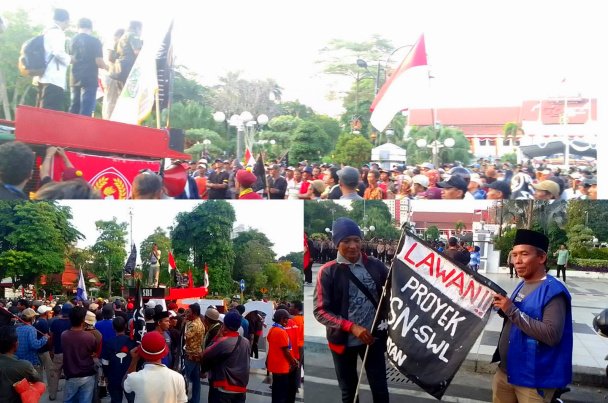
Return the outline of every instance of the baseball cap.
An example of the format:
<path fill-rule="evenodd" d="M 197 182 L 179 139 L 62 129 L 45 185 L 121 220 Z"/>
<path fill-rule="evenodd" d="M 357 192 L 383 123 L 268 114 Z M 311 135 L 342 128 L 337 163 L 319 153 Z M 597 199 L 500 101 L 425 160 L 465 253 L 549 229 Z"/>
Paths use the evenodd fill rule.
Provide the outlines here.
<path fill-rule="evenodd" d="M 556 182 L 549 180 L 544 180 L 539 183 L 535 184 L 531 184 L 534 189 L 547 191 L 551 193 L 555 199 L 559 198 L 560 192 L 559 186 Z"/>
<path fill-rule="evenodd" d="M 42 305 L 37 309 L 38 314 L 44 314 L 52 310 L 52 308 L 46 305 Z"/>
<path fill-rule="evenodd" d="M 510 184 L 504 181 L 500 180 L 488 184 L 488 189 L 494 189 L 501 192 L 503 196 L 503 199 L 507 199 L 510 198 L 511 193 L 511 189 Z"/>
<path fill-rule="evenodd" d="M 455 188 L 461 190 L 465 193 L 467 192 L 467 188 L 468 188 L 466 181 L 461 176 L 457 175 L 451 175 L 448 179 L 442 182 L 437 183 L 437 186 L 441 188 Z"/>
<path fill-rule="evenodd" d="M 357 186 L 359 182 L 359 171 L 355 168 L 350 166 L 346 166 L 336 172 L 339 178 L 346 186 L 353 187 Z"/>
<path fill-rule="evenodd" d="M 278 323 L 285 319 L 288 319 L 292 317 L 287 310 L 283 309 L 277 309 L 274 314 L 273 319 L 274 322 Z"/>
<path fill-rule="evenodd" d="M 433 164 L 429 162 L 427 162 L 420 164 L 421 169 L 422 168 L 429 169 L 434 169 L 434 164 Z"/>
<path fill-rule="evenodd" d="M 424 187 L 424 188 L 428 188 L 429 184 L 429 180 L 427 176 L 419 174 L 420 175 L 415 175 L 412 179 L 412 183 L 414 184 L 418 184 Z"/>
<path fill-rule="evenodd" d="M 22 317 L 27 318 L 32 318 L 39 315 L 37 312 L 30 308 L 28 308 L 24 310 L 23 311 L 21 314 Z"/>

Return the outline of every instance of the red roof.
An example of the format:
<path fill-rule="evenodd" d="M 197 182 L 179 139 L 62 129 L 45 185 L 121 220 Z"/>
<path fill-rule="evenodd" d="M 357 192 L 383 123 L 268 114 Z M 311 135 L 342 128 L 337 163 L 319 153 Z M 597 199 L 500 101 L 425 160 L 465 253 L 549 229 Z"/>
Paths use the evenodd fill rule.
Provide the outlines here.
<path fill-rule="evenodd" d="M 454 226 L 456 222 L 461 221 L 465 224 L 465 230 L 472 231 L 472 224 L 480 216 L 473 213 L 462 213 L 440 212 L 418 212 L 414 211 L 412 215 L 412 221 L 415 222 L 416 228 L 427 228 L 431 226 L 436 226 L 441 230 L 455 230 Z"/>

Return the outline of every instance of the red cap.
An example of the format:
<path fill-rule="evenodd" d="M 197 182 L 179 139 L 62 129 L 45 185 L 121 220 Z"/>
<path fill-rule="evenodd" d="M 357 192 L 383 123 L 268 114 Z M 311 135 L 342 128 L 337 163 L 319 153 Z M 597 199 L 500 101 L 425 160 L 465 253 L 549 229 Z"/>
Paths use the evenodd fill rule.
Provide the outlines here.
<path fill-rule="evenodd" d="M 129 310 L 133 310 L 134 308 L 134 304 L 131 302 L 130 301 L 127 305 L 127 309 Z"/>
<path fill-rule="evenodd" d="M 66 181 L 78 178 L 81 178 L 83 175 L 82 171 L 78 170 L 75 168 L 65 168 L 62 175 L 62 179 Z"/>
<path fill-rule="evenodd" d="M 165 339 L 161 333 L 156 331 L 148 332 L 143 336 L 141 343 L 138 350 L 139 356 L 148 361 L 155 361 L 164 358 L 168 353 L 168 347 L 166 343 Z"/>

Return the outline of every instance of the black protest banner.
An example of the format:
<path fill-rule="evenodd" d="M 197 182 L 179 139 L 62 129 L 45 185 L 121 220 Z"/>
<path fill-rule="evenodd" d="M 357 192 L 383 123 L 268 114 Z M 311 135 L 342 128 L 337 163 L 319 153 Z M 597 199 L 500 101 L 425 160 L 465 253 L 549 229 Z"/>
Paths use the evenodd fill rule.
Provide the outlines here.
<path fill-rule="evenodd" d="M 388 298 L 383 301 L 389 312 L 387 350 L 390 361 L 407 377 L 437 399 L 441 398 L 487 322 L 490 315 L 494 293 L 507 294 L 504 290 L 490 280 L 442 255 L 413 234 L 407 232 L 403 236 L 399 251 L 392 265 Z"/>

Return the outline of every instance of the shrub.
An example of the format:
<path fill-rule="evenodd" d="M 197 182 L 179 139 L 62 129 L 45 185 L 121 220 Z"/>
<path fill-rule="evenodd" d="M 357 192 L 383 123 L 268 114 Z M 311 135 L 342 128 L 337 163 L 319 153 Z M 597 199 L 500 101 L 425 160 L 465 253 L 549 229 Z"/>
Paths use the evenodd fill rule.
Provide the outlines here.
<path fill-rule="evenodd" d="M 590 259 L 572 258 L 569 263 L 569 267 L 576 270 L 583 271 L 608 272 L 608 260 L 604 259 Z"/>

